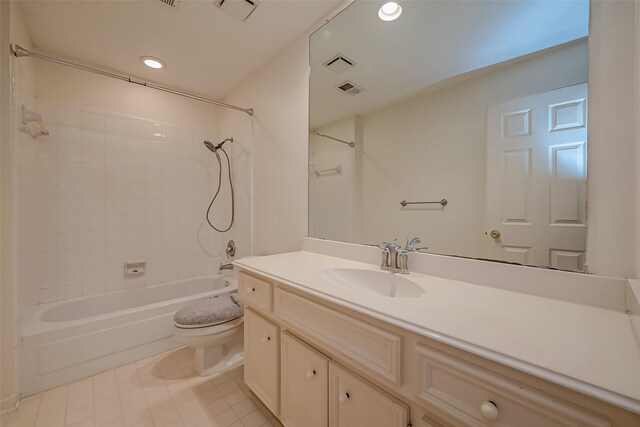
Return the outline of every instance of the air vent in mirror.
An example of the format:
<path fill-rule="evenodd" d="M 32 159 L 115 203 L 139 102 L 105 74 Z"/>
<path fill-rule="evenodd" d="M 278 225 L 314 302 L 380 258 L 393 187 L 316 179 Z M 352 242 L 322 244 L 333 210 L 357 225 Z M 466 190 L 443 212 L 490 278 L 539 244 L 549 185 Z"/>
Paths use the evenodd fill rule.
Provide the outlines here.
<path fill-rule="evenodd" d="M 346 81 L 336 87 L 338 89 L 343 92 L 353 96 L 357 95 L 364 91 L 364 89 L 363 88 L 358 86 L 354 83 L 350 81 Z"/>

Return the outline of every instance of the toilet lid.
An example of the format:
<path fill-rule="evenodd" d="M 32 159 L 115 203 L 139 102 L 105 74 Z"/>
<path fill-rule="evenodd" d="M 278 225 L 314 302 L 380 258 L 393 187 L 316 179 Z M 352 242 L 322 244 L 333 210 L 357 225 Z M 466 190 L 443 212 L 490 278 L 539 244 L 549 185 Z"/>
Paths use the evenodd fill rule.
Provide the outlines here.
<path fill-rule="evenodd" d="M 228 294 L 226 295 L 219 295 L 202 299 L 178 311 L 174 316 L 174 323 L 176 327 L 183 328 L 202 328 L 225 323 L 243 316 L 244 312 L 244 305 L 242 299 L 236 294 Z"/>

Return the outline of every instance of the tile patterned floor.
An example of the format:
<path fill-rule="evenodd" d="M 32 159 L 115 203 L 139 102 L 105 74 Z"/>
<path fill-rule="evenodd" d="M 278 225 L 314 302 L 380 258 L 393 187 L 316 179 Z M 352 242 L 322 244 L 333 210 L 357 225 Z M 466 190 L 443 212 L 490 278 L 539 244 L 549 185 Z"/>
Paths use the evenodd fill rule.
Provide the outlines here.
<path fill-rule="evenodd" d="M 243 368 L 239 367 L 218 375 L 202 378 L 195 373 L 193 364 L 194 356 L 192 349 L 182 348 L 127 365 L 23 399 L 18 412 L 3 416 L 0 424 L 4 427 L 152 427 L 261 427 L 281 425 L 243 382 Z"/>

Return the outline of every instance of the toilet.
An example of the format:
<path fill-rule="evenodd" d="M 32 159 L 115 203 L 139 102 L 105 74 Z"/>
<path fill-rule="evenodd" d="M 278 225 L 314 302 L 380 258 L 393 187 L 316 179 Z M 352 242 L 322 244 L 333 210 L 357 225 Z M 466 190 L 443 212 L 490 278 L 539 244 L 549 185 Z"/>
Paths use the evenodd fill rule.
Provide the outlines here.
<path fill-rule="evenodd" d="M 229 369 L 242 363 L 244 354 L 243 349 L 243 323 L 244 305 L 238 294 L 228 294 L 203 299 L 178 311 L 174 317 L 174 336 L 180 344 L 195 348 L 195 369 L 199 376 L 208 376 Z"/>

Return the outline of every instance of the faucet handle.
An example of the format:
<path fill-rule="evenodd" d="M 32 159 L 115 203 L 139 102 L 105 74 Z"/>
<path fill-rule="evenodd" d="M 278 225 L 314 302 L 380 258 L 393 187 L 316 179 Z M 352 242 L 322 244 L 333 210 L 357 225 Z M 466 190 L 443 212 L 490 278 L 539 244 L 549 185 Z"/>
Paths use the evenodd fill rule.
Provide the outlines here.
<path fill-rule="evenodd" d="M 383 242 L 378 245 L 378 247 L 381 251 L 381 268 L 384 269 L 389 266 L 390 250 L 389 248 L 390 244 L 386 242 Z"/>
<path fill-rule="evenodd" d="M 399 268 L 401 274 L 407 274 L 409 273 L 408 266 L 408 251 L 405 249 L 402 249 L 398 250 L 398 270 Z"/>
<path fill-rule="evenodd" d="M 421 239 L 419 237 L 415 237 L 409 241 L 407 241 L 405 248 L 406 251 L 413 251 L 417 248 L 414 247 L 419 243 L 421 243 Z"/>
<path fill-rule="evenodd" d="M 397 243 L 397 239 L 394 239 L 392 243 L 390 245 L 391 248 L 397 251 L 398 250 L 402 249 L 401 248 Z"/>

